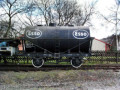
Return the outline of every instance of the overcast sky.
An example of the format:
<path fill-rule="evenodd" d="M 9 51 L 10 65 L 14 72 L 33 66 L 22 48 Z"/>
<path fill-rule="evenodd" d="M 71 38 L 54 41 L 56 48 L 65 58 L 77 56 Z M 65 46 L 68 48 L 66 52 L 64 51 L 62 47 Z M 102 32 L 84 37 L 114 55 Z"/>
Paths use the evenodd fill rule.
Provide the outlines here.
<path fill-rule="evenodd" d="M 95 28 L 91 27 L 90 26 L 91 32 L 91 36 L 92 36 L 99 39 L 109 36 L 115 33 L 115 30 L 113 30 L 114 26 L 114 25 L 107 22 L 101 17 L 98 15 L 94 15 L 93 14 L 92 19 L 91 21 L 94 27 Z M 98 1 L 95 7 L 96 11 L 98 11 L 102 14 L 106 16 L 110 14 L 111 12 L 109 9 L 115 5 L 115 0 L 97 0 Z M 91 2 L 96 0 L 84 0 L 86 2 Z M 77 1 L 80 2 L 79 0 Z M 84 1 L 82 0 L 80 0 L 82 1 Z"/>
<path fill-rule="evenodd" d="M 99 15 L 95 14 L 94 16 L 93 14 L 91 21 L 93 25 L 93 27 L 90 27 L 91 31 L 91 36 L 96 38 L 99 39 L 112 35 L 114 32 L 115 34 L 115 30 L 113 30 L 114 26 L 114 25 L 107 22 L 101 17 Z M 86 2 L 86 3 L 95 2 L 93 1 L 98 1 L 96 5 L 95 6 L 95 10 L 100 12 L 102 14 L 107 16 L 108 15 L 111 13 L 109 9 L 112 7 L 114 7 L 115 1 L 116 0 L 77 0 L 78 2 L 78 3 L 82 4 Z M 0 8 L 0 13 L 4 13 L 5 12 L 1 9 Z M 23 15 L 22 19 L 24 17 Z M 19 14 L 18 15 L 19 17 Z"/>

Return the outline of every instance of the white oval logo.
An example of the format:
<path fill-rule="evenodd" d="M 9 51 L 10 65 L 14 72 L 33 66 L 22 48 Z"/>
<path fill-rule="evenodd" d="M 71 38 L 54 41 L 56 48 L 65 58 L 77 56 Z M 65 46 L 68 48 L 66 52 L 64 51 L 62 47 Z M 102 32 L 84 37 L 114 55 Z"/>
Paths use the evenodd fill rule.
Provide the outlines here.
<path fill-rule="evenodd" d="M 73 36 L 77 39 L 84 39 L 89 37 L 89 32 L 85 30 L 77 30 L 73 31 Z"/>
<path fill-rule="evenodd" d="M 36 39 L 42 36 L 42 32 L 39 30 L 27 30 L 26 33 L 26 37 L 33 39 Z"/>

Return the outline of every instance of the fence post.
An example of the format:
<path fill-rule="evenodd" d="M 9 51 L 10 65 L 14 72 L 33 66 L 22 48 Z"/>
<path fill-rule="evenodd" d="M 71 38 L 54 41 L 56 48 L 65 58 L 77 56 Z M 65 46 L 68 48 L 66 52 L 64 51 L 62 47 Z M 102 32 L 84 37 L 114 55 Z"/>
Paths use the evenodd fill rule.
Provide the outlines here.
<path fill-rule="evenodd" d="M 29 59 L 27 55 L 27 65 L 29 63 Z"/>
<path fill-rule="evenodd" d="M 7 64 L 7 61 L 5 56 L 3 56 L 4 64 Z"/>
<path fill-rule="evenodd" d="M 104 54 L 103 56 L 103 51 L 99 53 L 101 53 L 101 64 L 103 64 L 103 58 Z"/>
<path fill-rule="evenodd" d="M 116 53 L 116 63 L 118 63 L 118 50 Z"/>
<path fill-rule="evenodd" d="M 0 55 L 0 62 L 1 64 L 2 57 Z"/>

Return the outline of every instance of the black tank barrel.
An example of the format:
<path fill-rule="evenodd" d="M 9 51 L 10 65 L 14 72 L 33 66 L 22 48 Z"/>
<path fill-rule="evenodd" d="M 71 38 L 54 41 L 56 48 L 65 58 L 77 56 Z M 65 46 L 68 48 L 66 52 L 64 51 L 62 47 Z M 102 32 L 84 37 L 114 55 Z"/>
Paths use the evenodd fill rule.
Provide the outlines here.
<path fill-rule="evenodd" d="M 35 27 L 30 27 L 26 28 L 25 32 L 24 36 L 25 34 L 25 40 L 29 41 L 35 45 L 37 49 L 36 48 L 36 52 L 43 52 L 43 51 L 40 47 L 54 53 L 60 52 L 64 52 L 69 50 L 71 52 L 76 53 L 80 51 L 83 52 L 88 53 L 89 51 L 91 38 L 90 37 L 90 31 L 88 27 L 83 27 L 77 26 L 73 27 L 65 26 L 57 26 L 53 27 L 47 26 L 33 26 Z"/>

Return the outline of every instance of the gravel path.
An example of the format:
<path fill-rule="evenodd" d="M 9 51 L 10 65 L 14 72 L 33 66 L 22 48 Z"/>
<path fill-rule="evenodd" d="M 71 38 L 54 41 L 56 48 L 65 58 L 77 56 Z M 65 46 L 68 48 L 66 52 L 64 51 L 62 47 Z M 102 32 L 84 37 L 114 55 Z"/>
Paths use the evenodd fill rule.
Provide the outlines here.
<path fill-rule="evenodd" d="M 82 71 L 80 70 L 76 71 L 71 70 L 67 71 L 59 71 L 41 72 L 0 72 L 0 90 L 120 90 L 120 71 L 114 72 L 116 71 L 109 71 L 101 70 L 93 71 L 95 70 Z M 42 73 L 42 77 L 40 76 Z M 72 75 L 70 74 L 73 73 Z"/>

